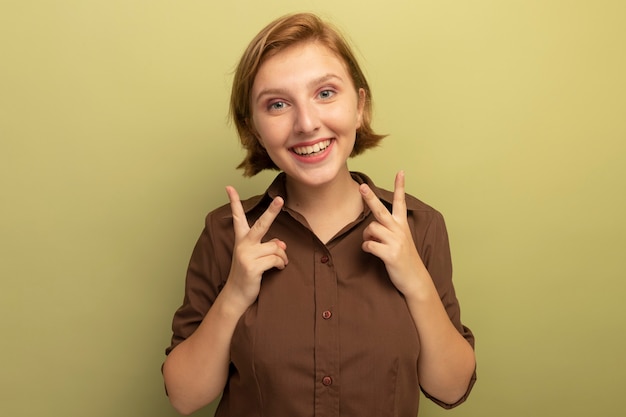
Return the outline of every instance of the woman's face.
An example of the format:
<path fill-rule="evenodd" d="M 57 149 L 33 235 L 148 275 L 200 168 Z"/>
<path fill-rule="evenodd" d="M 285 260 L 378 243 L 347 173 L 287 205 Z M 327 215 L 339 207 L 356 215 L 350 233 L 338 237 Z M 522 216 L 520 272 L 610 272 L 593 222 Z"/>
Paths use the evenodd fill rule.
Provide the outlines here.
<path fill-rule="evenodd" d="M 353 148 L 357 129 L 361 124 L 365 91 L 357 92 L 342 60 L 320 43 L 308 42 L 294 45 L 269 58 L 260 66 L 253 85 L 251 95 L 252 122 L 259 141 L 275 164 L 291 179 L 304 185 L 315 186 L 330 183 L 341 172 L 347 169 L 347 160 Z"/>

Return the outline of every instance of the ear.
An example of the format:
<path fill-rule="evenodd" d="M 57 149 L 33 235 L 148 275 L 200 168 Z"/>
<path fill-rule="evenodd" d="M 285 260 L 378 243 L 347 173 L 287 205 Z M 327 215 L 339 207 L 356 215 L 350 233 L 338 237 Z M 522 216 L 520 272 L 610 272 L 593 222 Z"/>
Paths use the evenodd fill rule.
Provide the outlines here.
<path fill-rule="evenodd" d="M 365 105 L 367 93 L 366 92 L 363 88 L 359 88 L 358 93 L 357 114 L 357 130 L 361 127 Z"/>

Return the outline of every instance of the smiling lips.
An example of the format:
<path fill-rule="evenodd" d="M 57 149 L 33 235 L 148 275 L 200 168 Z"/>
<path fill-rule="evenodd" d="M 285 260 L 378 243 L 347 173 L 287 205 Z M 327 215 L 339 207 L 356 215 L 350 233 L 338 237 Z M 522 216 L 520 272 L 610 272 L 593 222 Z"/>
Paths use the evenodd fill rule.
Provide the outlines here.
<path fill-rule="evenodd" d="M 292 148 L 293 152 L 300 156 L 315 156 L 323 151 L 331 144 L 331 140 L 327 139 L 308 146 L 297 146 Z"/>

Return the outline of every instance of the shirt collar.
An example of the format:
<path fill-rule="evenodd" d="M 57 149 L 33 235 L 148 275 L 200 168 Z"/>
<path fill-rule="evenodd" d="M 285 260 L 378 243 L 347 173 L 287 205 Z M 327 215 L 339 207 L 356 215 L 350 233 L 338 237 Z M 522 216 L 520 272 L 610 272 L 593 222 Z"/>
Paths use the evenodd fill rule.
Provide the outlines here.
<path fill-rule="evenodd" d="M 259 206 L 262 206 L 263 209 L 269 205 L 269 202 L 278 196 L 286 197 L 286 174 L 283 172 L 277 175 L 264 194 L 253 197 L 242 202 L 243 208 L 247 214 Z M 393 192 L 377 187 L 371 179 L 365 174 L 358 172 L 351 172 L 352 177 L 357 183 L 361 184 L 365 183 L 369 186 L 377 197 L 391 210 L 393 201 Z M 411 198 L 406 198 L 407 210 L 417 210 L 419 205 Z M 365 204 L 365 215 L 369 213 L 369 207 Z"/>

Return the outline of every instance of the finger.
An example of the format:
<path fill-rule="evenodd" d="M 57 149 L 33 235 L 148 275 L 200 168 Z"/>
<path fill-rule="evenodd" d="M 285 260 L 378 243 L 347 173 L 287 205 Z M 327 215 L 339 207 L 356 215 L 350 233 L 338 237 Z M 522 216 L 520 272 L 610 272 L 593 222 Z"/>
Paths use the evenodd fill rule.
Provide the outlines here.
<path fill-rule="evenodd" d="M 288 263 L 288 258 L 286 252 L 287 247 L 286 243 L 276 238 L 275 238 L 261 245 L 263 246 L 267 246 L 271 249 L 268 255 L 274 255 L 280 257 L 285 265 Z"/>
<path fill-rule="evenodd" d="M 250 260 L 255 263 L 256 267 L 261 267 L 262 264 L 275 264 L 284 266 L 288 264 L 288 258 L 286 252 L 286 244 L 278 239 L 274 239 L 255 247 L 254 254 Z M 266 268 L 260 268 L 264 271 L 270 268 L 264 267 Z"/>
<path fill-rule="evenodd" d="M 271 242 L 275 242 L 278 246 L 284 250 L 286 250 L 286 243 L 276 238 L 274 238 L 269 241 Z"/>
<path fill-rule="evenodd" d="M 287 266 L 287 261 L 282 257 L 274 255 L 270 255 L 265 257 L 257 259 L 257 265 L 261 271 L 265 272 L 273 268 L 276 268 L 282 270 Z"/>
<path fill-rule="evenodd" d="M 394 190 L 393 204 L 392 209 L 392 214 L 397 218 L 406 218 L 406 205 L 405 182 L 405 175 L 404 171 L 399 171 L 395 177 Z"/>
<path fill-rule="evenodd" d="M 231 211 L 233 218 L 233 225 L 235 233 L 235 237 L 239 239 L 246 235 L 250 229 L 245 213 L 238 194 L 234 187 L 230 186 L 227 186 L 226 189 L 230 203 Z"/>
<path fill-rule="evenodd" d="M 256 241 L 260 242 L 263 237 L 268 231 L 271 225 L 276 218 L 280 212 L 284 204 L 284 200 L 280 197 L 276 197 L 269 206 L 266 210 L 256 221 L 253 225 L 248 234 L 250 238 Z"/>
<path fill-rule="evenodd" d="M 286 252 L 286 244 L 278 239 L 272 241 L 272 243 L 276 244 L 276 248 L 272 255 L 274 256 L 274 266 L 280 269 L 283 269 L 289 263 L 288 258 Z"/>
<path fill-rule="evenodd" d="M 259 244 L 261 245 L 256 246 L 255 253 L 256 262 L 261 262 L 262 259 L 264 263 L 265 262 L 276 262 L 284 266 L 284 265 L 288 264 L 288 258 L 286 252 L 287 245 L 282 241 L 276 238 L 269 241 Z M 273 258 L 280 258 L 278 260 Z"/>
<path fill-rule="evenodd" d="M 375 221 L 373 221 L 364 229 L 363 234 L 363 241 L 370 240 L 378 242 L 387 242 L 393 239 L 393 235 L 391 234 L 390 230 L 379 223 Z"/>
<path fill-rule="evenodd" d="M 382 203 L 367 184 L 361 184 L 359 188 L 363 199 L 368 206 L 372 212 L 376 220 L 385 226 L 389 226 L 391 221 L 391 214 L 389 211 Z"/>
<path fill-rule="evenodd" d="M 374 255 L 384 260 L 382 257 L 384 255 L 385 251 L 385 245 L 379 242 L 371 240 L 367 240 L 362 243 L 362 249 L 363 251 Z"/>

